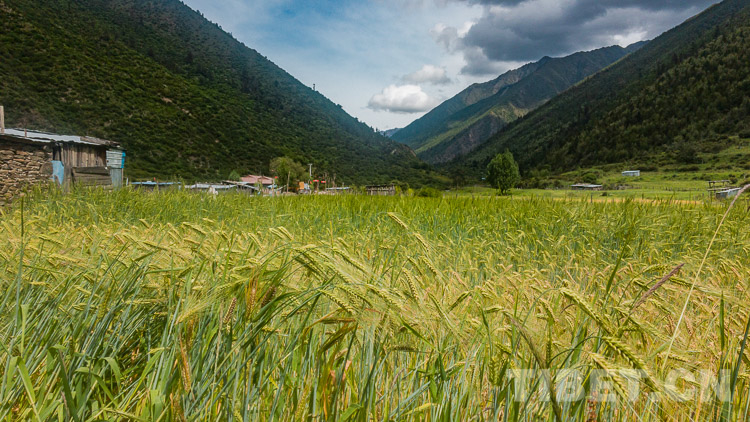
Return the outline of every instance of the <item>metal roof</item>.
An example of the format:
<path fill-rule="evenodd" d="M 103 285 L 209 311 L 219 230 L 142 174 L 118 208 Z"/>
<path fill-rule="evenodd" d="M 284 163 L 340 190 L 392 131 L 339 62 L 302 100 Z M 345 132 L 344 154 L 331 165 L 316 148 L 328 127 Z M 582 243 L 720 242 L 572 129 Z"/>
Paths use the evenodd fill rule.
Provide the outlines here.
<path fill-rule="evenodd" d="M 259 183 L 264 185 L 268 184 L 271 185 L 275 183 L 275 179 L 267 176 L 251 175 L 241 176 L 241 181 L 246 183 L 255 184 Z"/>
<path fill-rule="evenodd" d="M 716 197 L 719 198 L 730 198 L 736 196 L 740 192 L 742 188 L 729 188 L 727 189 L 715 192 Z"/>
<path fill-rule="evenodd" d="M 176 182 L 159 182 L 149 181 L 145 181 L 143 182 L 130 182 L 131 185 L 138 186 L 168 186 L 180 184 Z"/>
<path fill-rule="evenodd" d="M 187 186 L 184 187 L 187 189 L 208 189 L 213 188 L 217 190 L 221 190 L 236 189 L 237 187 L 238 186 L 234 185 L 212 184 L 204 183 L 198 183 L 193 185 Z"/>
<path fill-rule="evenodd" d="M 17 129 L 6 129 L 4 134 L 0 134 L 2 136 L 21 139 L 21 140 L 44 143 L 59 143 L 57 142 L 91 145 L 112 147 L 119 148 L 120 144 L 112 141 L 91 137 L 71 135 L 62 135 L 15 128 Z"/>

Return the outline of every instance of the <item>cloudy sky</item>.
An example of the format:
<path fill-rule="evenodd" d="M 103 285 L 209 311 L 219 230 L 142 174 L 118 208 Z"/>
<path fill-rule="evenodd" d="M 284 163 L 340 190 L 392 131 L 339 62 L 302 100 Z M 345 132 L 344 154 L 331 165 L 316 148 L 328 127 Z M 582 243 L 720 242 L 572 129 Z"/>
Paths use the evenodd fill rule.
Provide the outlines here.
<path fill-rule="evenodd" d="M 545 56 L 559 57 L 579 51 L 617 44 L 624 46 L 637 41 L 653 38 L 713 4 L 713 0 L 333 0 L 182 0 L 189 6 L 201 12 L 250 47 L 258 51 L 307 85 L 313 86 L 352 115 L 378 129 L 403 127 L 446 99 L 450 98 L 472 83 L 490 80 L 504 72 Z"/>

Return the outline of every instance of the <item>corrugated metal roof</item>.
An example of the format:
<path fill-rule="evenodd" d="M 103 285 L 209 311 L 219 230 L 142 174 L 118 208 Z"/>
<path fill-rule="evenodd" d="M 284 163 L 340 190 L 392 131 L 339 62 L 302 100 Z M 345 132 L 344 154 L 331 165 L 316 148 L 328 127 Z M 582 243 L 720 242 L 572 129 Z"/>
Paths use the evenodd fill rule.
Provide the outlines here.
<path fill-rule="evenodd" d="M 180 183 L 174 182 L 159 182 L 149 181 L 146 181 L 142 182 L 130 182 L 131 185 L 138 186 L 168 186 L 177 185 Z"/>
<path fill-rule="evenodd" d="M 213 184 L 203 183 L 198 183 L 193 185 L 187 186 L 184 187 L 187 189 L 208 189 L 213 188 L 217 190 L 222 190 L 235 189 L 238 187 L 234 185 Z"/>
<path fill-rule="evenodd" d="M 241 176 L 241 181 L 246 183 L 255 184 L 259 183 L 265 185 L 271 185 L 275 183 L 274 179 L 270 177 L 265 176 L 253 175 L 247 175 L 242 177 Z"/>
<path fill-rule="evenodd" d="M 61 142 L 112 147 L 119 148 L 120 144 L 116 142 L 90 137 L 84 137 L 72 135 L 62 135 L 43 132 L 20 129 L 6 129 L 4 134 L 0 135 L 9 137 L 18 138 L 29 141 L 45 143 Z"/>

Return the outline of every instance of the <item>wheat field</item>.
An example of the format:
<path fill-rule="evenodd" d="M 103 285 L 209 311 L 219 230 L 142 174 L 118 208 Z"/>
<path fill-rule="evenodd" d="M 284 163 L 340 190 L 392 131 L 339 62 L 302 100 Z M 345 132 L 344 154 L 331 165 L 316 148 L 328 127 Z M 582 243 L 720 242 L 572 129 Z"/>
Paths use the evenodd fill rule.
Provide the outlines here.
<path fill-rule="evenodd" d="M 727 211 L 727 204 L 691 204 L 500 198 L 322 197 L 255 198 L 231 193 L 215 197 L 178 192 L 139 192 L 125 189 L 114 192 L 80 190 L 67 194 L 40 190 L 0 212 L 0 416 L 1 420 L 118 421 L 329 421 L 473 421 L 746 420 L 750 412 L 750 354 L 746 345 L 750 323 L 750 217 L 744 202 Z"/>

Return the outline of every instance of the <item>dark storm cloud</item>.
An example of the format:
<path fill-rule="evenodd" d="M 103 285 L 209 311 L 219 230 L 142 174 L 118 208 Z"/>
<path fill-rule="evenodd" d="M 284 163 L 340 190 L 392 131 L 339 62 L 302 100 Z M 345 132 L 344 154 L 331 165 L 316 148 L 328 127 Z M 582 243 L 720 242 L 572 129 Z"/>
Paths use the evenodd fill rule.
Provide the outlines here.
<path fill-rule="evenodd" d="M 437 28 L 433 34 L 436 40 L 452 51 L 462 51 L 467 64 L 463 71 L 466 75 L 491 74 L 497 62 L 525 62 L 537 60 L 544 56 L 560 56 L 583 50 L 653 38 L 714 3 L 714 0 L 668 0 L 658 1 L 636 0 L 454 0 L 460 2 L 485 5 L 482 17 L 462 37 L 455 28 L 447 27 Z"/>

